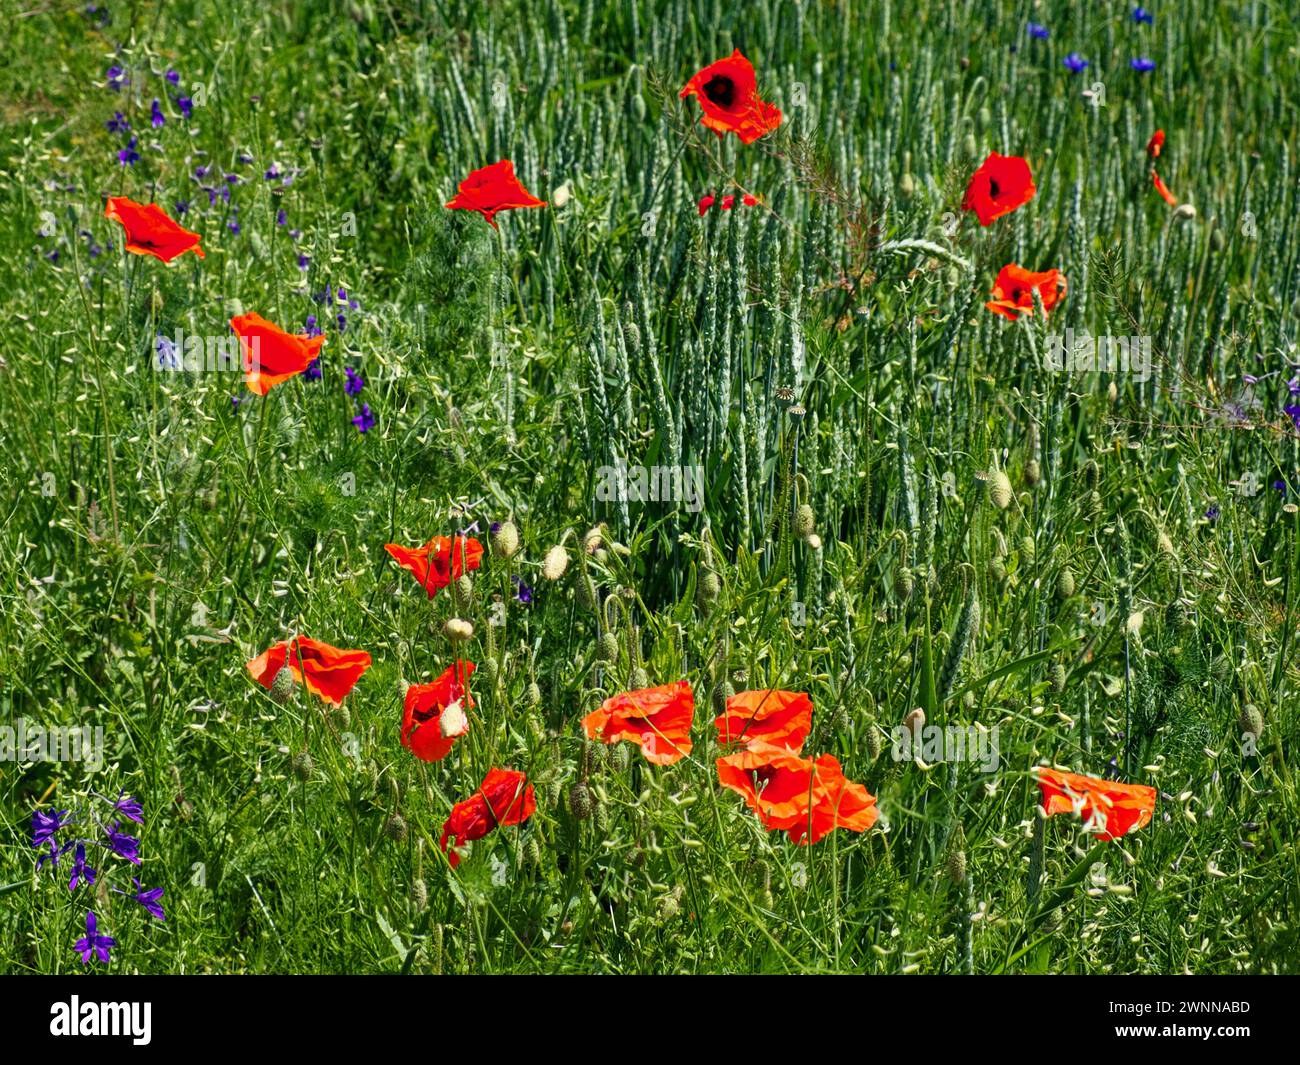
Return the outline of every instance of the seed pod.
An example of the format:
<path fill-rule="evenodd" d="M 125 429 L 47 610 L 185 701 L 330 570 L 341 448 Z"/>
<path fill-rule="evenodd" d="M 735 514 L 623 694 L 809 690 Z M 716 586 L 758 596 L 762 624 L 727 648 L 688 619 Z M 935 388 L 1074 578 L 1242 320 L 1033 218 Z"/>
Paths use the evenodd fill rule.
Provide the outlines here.
<path fill-rule="evenodd" d="M 951 837 L 946 865 L 946 873 L 954 883 L 959 884 L 964 883 L 967 872 L 967 866 L 966 843 L 963 829 L 960 822 L 955 828 Z"/>
<path fill-rule="evenodd" d="M 519 534 L 515 525 L 510 520 L 501 523 L 490 536 L 490 541 L 493 552 L 496 556 L 505 559 L 511 558 L 519 550 Z"/>
<path fill-rule="evenodd" d="M 815 519 L 813 511 L 809 504 L 805 503 L 798 506 L 792 521 L 792 530 L 795 536 L 803 541 L 813 534 L 815 526 Z"/>
<path fill-rule="evenodd" d="M 290 767 L 294 775 L 301 781 L 307 781 L 312 778 L 314 771 L 314 762 L 309 752 L 305 748 L 294 755 L 290 763 Z"/>
<path fill-rule="evenodd" d="M 408 826 L 406 821 L 399 812 L 394 812 L 388 818 L 383 827 L 384 836 L 397 843 L 405 842 L 408 834 Z"/>
<path fill-rule="evenodd" d="M 643 667 L 638 666 L 631 670 L 629 677 L 629 681 L 630 687 L 634 690 L 641 690 L 649 687 L 649 678 L 647 672 Z"/>
<path fill-rule="evenodd" d="M 1264 722 L 1262 714 L 1254 704 L 1246 704 L 1241 711 L 1238 722 L 1239 727 L 1242 733 L 1252 735 L 1257 742 L 1262 735 L 1264 727 Z"/>
<path fill-rule="evenodd" d="M 1008 508 L 1013 498 L 1013 490 L 1009 478 L 1003 470 L 998 469 L 990 472 L 987 481 L 990 498 L 996 507 L 1003 510 Z"/>
<path fill-rule="evenodd" d="M 535 682 L 530 682 L 526 690 L 526 700 L 528 705 L 534 707 L 540 705 L 542 698 L 542 694 L 539 685 Z"/>
<path fill-rule="evenodd" d="M 474 632 L 474 625 L 469 621 L 462 618 L 450 618 L 444 623 L 443 634 L 454 643 L 462 643 L 472 639 Z"/>
<path fill-rule="evenodd" d="M 1068 566 L 1064 566 L 1057 574 L 1055 592 L 1057 598 L 1063 601 L 1070 599 L 1075 593 L 1076 587 L 1074 575 Z"/>
<path fill-rule="evenodd" d="M 901 565 L 895 570 L 894 581 L 894 592 L 901 601 L 907 601 L 911 596 L 914 589 L 914 579 L 910 568 Z"/>
<path fill-rule="evenodd" d="M 1058 694 L 1064 691 L 1066 684 L 1066 669 L 1062 663 L 1058 662 L 1051 665 L 1049 675 L 1052 687 Z"/>
<path fill-rule="evenodd" d="M 1024 470 L 1024 480 L 1027 486 L 1031 488 L 1035 487 L 1041 480 L 1041 467 L 1038 459 L 1030 459 L 1026 464 Z"/>
<path fill-rule="evenodd" d="M 726 708 L 727 700 L 735 694 L 735 690 L 729 682 L 725 681 L 716 684 L 712 692 L 712 698 L 715 711 L 719 716 L 726 712 Z"/>
<path fill-rule="evenodd" d="M 569 561 L 567 553 L 562 545 L 555 545 L 549 549 L 544 559 L 542 569 L 542 576 L 549 581 L 558 581 L 566 571 Z"/>

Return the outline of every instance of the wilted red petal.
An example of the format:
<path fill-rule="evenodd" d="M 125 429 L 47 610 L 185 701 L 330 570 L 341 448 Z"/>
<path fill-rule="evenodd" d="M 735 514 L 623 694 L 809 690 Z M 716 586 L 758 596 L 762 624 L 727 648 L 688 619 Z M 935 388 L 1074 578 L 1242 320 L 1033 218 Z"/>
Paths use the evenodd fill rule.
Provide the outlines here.
<path fill-rule="evenodd" d="M 408 686 L 405 696 L 401 736 L 401 744 L 423 761 L 433 762 L 444 759 L 461 733 L 444 737 L 442 727 L 442 714 L 454 703 L 460 703 L 466 712 L 474 707 L 474 702 L 468 690 L 468 682 L 476 667 L 473 662 L 463 660 L 446 669 L 438 678 L 427 684 Z"/>
<path fill-rule="evenodd" d="M 1153 160 L 1160 156 L 1165 140 L 1165 132 L 1161 129 L 1157 129 L 1153 134 L 1149 140 L 1146 147 L 1146 151 L 1149 157 Z"/>
<path fill-rule="evenodd" d="M 420 548 L 409 548 L 394 544 L 386 544 L 385 549 L 402 567 L 412 574 L 426 591 L 428 598 L 432 599 L 437 592 L 464 574 L 480 567 L 484 548 L 475 538 L 458 536 L 435 536 Z"/>
<path fill-rule="evenodd" d="M 1060 813 L 1078 812 L 1086 823 L 1091 825 L 1099 839 L 1108 840 L 1119 838 L 1149 823 L 1154 813 L 1156 794 L 1154 787 L 1116 782 L 1047 768 L 1037 768 L 1034 775 L 1042 793 L 1042 806 L 1048 817 Z"/>
<path fill-rule="evenodd" d="M 690 735 L 694 706 L 693 691 L 687 682 L 682 681 L 666 685 L 622 693 L 605 700 L 601 706 L 582 720 L 587 737 L 609 744 L 627 739 L 639 744 L 646 759 L 654 764 L 665 765 L 673 764 L 690 753 L 692 746 Z"/>
<path fill-rule="evenodd" d="M 295 376 L 304 370 L 316 359 L 325 340 L 325 336 L 309 337 L 304 334 L 290 334 L 256 313 L 247 313 L 230 319 L 230 326 L 239 339 L 247 388 L 259 395 L 266 395 L 270 388 Z"/>
<path fill-rule="evenodd" d="M 1153 184 L 1156 190 L 1163 199 L 1172 207 L 1176 207 L 1178 203 L 1177 199 L 1168 188 L 1155 170 L 1153 168 L 1152 173 Z"/>
<path fill-rule="evenodd" d="M 459 857 L 454 850 L 448 851 L 449 842 L 459 845 L 482 838 L 499 826 L 519 824 L 531 817 L 536 808 L 534 789 L 527 781 L 526 775 L 515 770 L 492 768 L 474 796 L 455 805 L 443 827 L 440 843 L 442 850 L 448 853 L 450 864 L 454 867 L 459 863 Z"/>

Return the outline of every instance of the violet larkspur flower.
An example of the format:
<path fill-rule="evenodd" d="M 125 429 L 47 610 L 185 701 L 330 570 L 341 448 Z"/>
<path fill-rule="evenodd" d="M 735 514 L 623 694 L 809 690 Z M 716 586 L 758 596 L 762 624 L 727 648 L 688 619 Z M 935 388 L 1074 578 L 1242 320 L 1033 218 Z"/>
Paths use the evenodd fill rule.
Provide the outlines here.
<path fill-rule="evenodd" d="M 311 262 L 310 256 L 305 253 L 300 253 L 297 260 L 298 268 L 302 271 L 308 270 Z"/>
<path fill-rule="evenodd" d="M 305 321 L 305 328 L 307 336 L 311 338 L 322 335 L 322 331 L 318 326 L 318 322 L 315 315 L 308 315 Z"/>
<path fill-rule="evenodd" d="M 82 955 L 83 964 L 89 964 L 92 954 L 96 955 L 100 961 L 106 963 L 110 961 L 109 952 L 110 948 L 116 946 L 116 941 L 112 937 L 97 935 L 97 919 L 93 911 L 87 911 L 86 922 L 87 936 L 74 943 L 74 949 Z"/>
<path fill-rule="evenodd" d="M 85 844 L 79 841 L 76 845 L 72 874 L 69 884 L 69 890 L 74 891 L 77 887 L 79 882 L 88 886 L 94 885 L 96 881 L 97 871 L 86 863 Z"/>
<path fill-rule="evenodd" d="M 113 805 L 114 811 L 137 823 L 144 824 L 142 816 L 143 811 L 141 803 L 133 797 L 126 794 L 123 788 L 119 793 L 119 798 Z M 172 344 L 173 350 L 176 345 Z"/>
<path fill-rule="evenodd" d="M 130 165 L 133 166 L 140 158 L 140 154 L 136 151 L 137 143 L 137 138 L 132 136 L 126 146 L 117 153 L 120 164 L 124 166 Z"/>
<path fill-rule="evenodd" d="M 273 180 L 278 179 L 281 175 L 277 164 L 273 162 L 264 173 L 264 180 Z"/>
<path fill-rule="evenodd" d="M 1083 57 L 1077 52 L 1070 52 L 1063 60 L 1063 64 L 1072 72 L 1077 74 L 1081 72 L 1089 66 L 1089 61 Z"/>
<path fill-rule="evenodd" d="M 367 404 L 362 403 L 361 413 L 351 419 L 352 423 L 356 426 L 359 432 L 363 434 L 365 433 L 376 424 L 376 420 Z"/>
<path fill-rule="evenodd" d="M 155 343 L 155 347 L 159 369 L 173 370 L 181 368 L 181 364 L 177 351 L 175 341 L 163 334 L 157 334 Z"/>
<path fill-rule="evenodd" d="M 285 226 L 287 223 L 287 215 L 284 208 L 280 208 L 277 213 L 276 222 L 277 226 Z"/>
<path fill-rule="evenodd" d="M 48 811 L 34 811 L 32 817 L 32 829 L 33 833 L 32 846 L 37 847 L 53 837 L 58 831 L 70 822 L 65 819 L 70 810 L 57 810 L 52 808 Z"/>
<path fill-rule="evenodd" d="M 238 208 L 232 208 L 230 221 L 227 223 L 227 227 L 233 234 L 238 235 L 241 231 L 237 213 Z"/>
<path fill-rule="evenodd" d="M 1291 378 L 1287 383 L 1288 390 L 1292 396 L 1300 395 L 1300 376 Z"/>
<path fill-rule="evenodd" d="M 124 68 L 119 65 L 113 64 L 106 72 L 107 87 L 114 92 L 119 92 L 126 86 L 130 84 L 130 80 Z"/>
<path fill-rule="evenodd" d="M 1300 431 L 1300 405 L 1294 404 L 1289 404 L 1283 408 L 1283 412 L 1291 418 L 1295 427 Z"/>
<path fill-rule="evenodd" d="M 1044 26 L 1034 22 L 1028 22 L 1028 32 L 1030 36 L 1036 39 L 1045 40 L 1049 38 L 1051 32 Z"/>
<path fill-rule="evenodd" d="M 303 370 L 301 376 L 309 380 L 318 380 L 322 378 L 323 374 L 319 357 L 317 357 Z M 318 331 L 316 335 L 320 335 Z"/>
<path fill-rule="evenodd" d="M 196 167 L 193 173 L 194 179 L 201 179 L 206 177 L 209 172 L 209 167 L 205 165 L 201 165 Z"/>
<path fill-rule="evenodd" d="M 359 395 L 364 386 L 364 381 L 360 374 L 355 371 L 351 366 L 345 367 L 346 379 L 344 389 L 346 394 L 353 396 Z"/>
<path fill-rule="evenodd" d="M 160 128 L 165 126 L 166 121 L 161 108 L 160 102 L 157 98 L 153 98 L 151 108 L 151 125 L 155 128 Z"/>
<path fill-rule="evenodd" d="M 179 200 L 174 203 L 176 213 L 182 215 L 188 213 L 189 207 L 188 201 L 183 200 Z"/>
<path fill-rule="evenodd" d="M 111 133 L 125 133 L 129 131 L 130 127 L 130 123 L 119 110 L 117 111 L 112 118 L 105 123 L 106 129 Z"/>
<path fill-rule="evenodd" d="M 1220 516 L 1220 509 L 1217 504 L 1212 504 L 1205 513 L 1205 517 L 1212 522 L 1217 520 Z"/>
<path fill-rule="evenodd" d="M 183 95 L 176 98 L 176 104 L 181 113 L 183 118 L 187 120 L 192 117 L 193 109 L 193 103 L 192 98 Z"/>
<path fill-rule="evenodd" d="M 1132 11 L 1132 18 L 1134 22 L 1138 24 L 1145 23 L 1149 25 L 1153 24 L 1153 15 L 1142 7 L 1138 6 Z"/>
<path fill-rule="evenodd" d="M 139 851 L 140 841 L 118 830 L 119 822 L 114 822 L 113 828 L 105 830 L 104 846 L 120 857 L 125 858 L 133 864 L 140 864 Z"/>
<path fill-rule="evenodd" d="M 523 582 L 521 578 L 516 575 L 512 575 L 512 580 L 516 587 L 516 592 L 515 597 L 518 602 L 525 605 L 531 604 L 533 600 L 533 591 L 532 587 Z"/>
<path fill-rule="evenodd" d="M 347 327 L 347 321 L 346 317 L 343 313 L 339 313 L 336 318 L 336 323 L 340 333 L 345 332 Z"/>
<path fill-rule="evenodd" d="M 160 888 L 144 890 L 139 879 L 132 877 L 133 882 L 136 888 L 136 893 L 131 897 L 142 906 L 153 916 L 159 920 L 165 921 L 165 914 L 162 906 L 158 901 L 164 893 L 164 889 Z"/>
<path fill-rule="evenodd" d="M 173 69 L 169 69 L 164 76 L 165 76 L 165 80 L 174 86 L 178 86 L 180 83 L 180 74 Z"/>
<path fill-rule="evenodd" d="M 1138 57 L 1130 60 L 1130 65 L 1133 70 L 1142 73 L 1146 73 L 1154 70 L 1156 65 L 1155 61 L 1147 57 Z"/>
<path fill-rule="evenodd" d="M 1275 480 L 1272 484 L 1273 488 L 1285 496 L 1287 489 L 1285 481 L 1281 480 Z"/>
<path fill-rule="evenodd" d="M 41 870 L 47 861 L 51 863 L 53 868 L 57 868 L 60 857 L 73 845 L 70 843 L 61 849 L 53 839 L 48 840 L 49 848 L 49 852 L 39 856 L 37 862 L 37 870 Z"/>

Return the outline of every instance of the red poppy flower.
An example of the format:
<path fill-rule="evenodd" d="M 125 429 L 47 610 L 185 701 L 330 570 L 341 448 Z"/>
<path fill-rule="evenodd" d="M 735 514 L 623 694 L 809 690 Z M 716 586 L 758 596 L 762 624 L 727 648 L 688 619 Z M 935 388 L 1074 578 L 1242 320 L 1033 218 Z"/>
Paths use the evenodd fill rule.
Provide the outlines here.
<path fill-rule="evenodd" d="M 703 197 L 699 200 L 697 206 L 700 216 L 703 217 L 712 206 L 717 202 L 715 197 L 711 194 Z M 735 204 L 735 195 L 725 195 L 721 202 L 721 210 L 730 210 Z M 750 194 L 743 194 L 741 202 L 745 206 L 753 206 L 758 204 L 758 199 Z"/>
<path fill-rule="evenodd" d="M 838 760 L 827 754 L 815 759 L 802 757 L 790 750 L 756 740 L 744 750 L 716 760 L 720 785 L 740 794 L 769 830 L 785 830 L 795 843 L 815 843 L 838 827 L 860 832 L 869 830 L 877 819 L 876 799 L 863 786 L 846 780 Z"/>
<path fill-rule="evenodd" d="M 1161 129 L 1157 129 L 1153 134 L 1147 143 L 1146 150 L 1148 157 L 1153 160 L 1160 156 L 1165 140 L 1165 132 Z"/>
<path fill-rule="evenodd" d="M 727 699 L 725 713 L 715 719 L 720 744 L 761 741 L 798 751 L 810 732 L 813 707 L 808 694 L 777 690 L 739 692 Z"/>
<path fill-rule="evenodd" d="M 385 549 L 400 565 L 414 575 L 431 599 L 442 589 L 465 573 L 480 568 L 483 551 L 482 545 L 475 538 L 436 536 L 420 548 L 409 548 L 394 544 L 386 544 Z"/>
<path fill-rule="evenodd" d="M 280 641 L 246 664 L 246 668 L 256 681 L 267 689 L 271 688 L 275 678 L 288 659 L 290 673 L 296 683 L 305 683 L 306 689 L 325 701 L 338 707 L 372 663 L 369 653 L 359 650 L 343 650 L 306 637 L 298 636 L 293 639 L 293 655 L 289 655 L 289 641 Z"/>
<path fill-rule="evenodd" d="M 1156 190 L 1159 194 L 1171 207 L 1177 207 L 1178 201 L 1154 169 L 1152 169 L 1152 174 L 1153 184 Z"/>
<path fill-rule="evenodd" d="M 1036 192 L 1028 162 L 1024 158 L 991 153 L 971 177 L 962 202 L 962 209 L 975 212 L 981 226 L 988 226 L 994 220 L 1015 210 L 1030 200 Z"/>
<path fill-rule="evenodd" d="M 492 768 L 473 797 L 455 805 L 443 827 L 440 846 L 454 868 L 459 862 L 459 856 L 454 849 L 448 851 L 449 840 L 458 845 L 480 839 L 499 826 L 519 824 L 531 817 L 536 808 L 534 789 L 522 772 L 506 769 Z"/>
<path fill-rule="evenodd" d="M 659 765 L 671 765 L 690 753 L 692 746 L 690 734 L 694 708 L 693 691 L 687 682 L 681 681 L 661 686 L 622 693 L 604 701 L 598 709 L 585 717 L 582 723 L 587 736 L 610 744 L 623 740 L 638 742 L 647 761 Z"/>
<path fill-rule="evenodd" d="M 1108 840 L 1119 838 L 1148 824 L 1153 816 L 1157 789 L 1148 786 L 1120 783 L 1052 769 L 1040 768 L 1035 771 L 1036 779 L 1042 793 L 1043 808 L 1048 817 L 1059 813 L 1077 812 L 1101 840 Z"/>
<path fill-rule="evenodd" d="M 749 61 L 737 48 L 731 56 L 711 64 L 695 74 L 681 91 L 680 98 L 696 95 L 703 110 L 701 124 L 722 136 L 728 132 L 735 132 L 744 144 L 749 144 L 779 127 L 782 120 L 782 111 L 758 97 L 755 70 Z"/>
<path fill-rule="evenodd" d="M 1045 313 L 1050 312 L 1067 292 L 1067 281 L 1056 269 L 1040 272 L 1030 272 L 1015 264 L 1008 264 L 999 272 L 991 293 L 993 298 L 984 305 L 991 311 L 1014 321 L 1022 313 L 1032 316 L 1034 311 L 1033 290 L 1038 289 Z"/>
<path fill-rule="evenodd" d="M 444 206 L 448 208 L 479 211 L 493 227 L 498 228 L 493 216 L 499 211 L 546 206 L 546 202 L 532 196 L 522 185 L 515 174 L 512 161 L 507 159 L 474 171 L 458 185 L 458 194 Z"/>
<path fill-rule="evenodd" d="M 464 713 L 473 708 L 474 702 L 468 690 L 468 681 L 476 667 L 470 661 L 458 661 L 430 683 L 408 686 L 405 696 L 400 743 L 421 759 L 428 762 L 440 761 L 451 751 L 456 739 L 468 730 L 468 720 Z"/>
<path fill-rule="evenodd" d="M 248 313 L 230 319 L 230 325 L 239 339 L 247 387 L 254 393 L 265 396 L 272 387 L 302 373 L 317 357 L 326 337 L 288 333 L 256 313 Z"/>
<path fill-rule="evenodd" d="M 199 245 L 200 235 L 184 228 L 173 220 L 155 203 L 141 204 L 126 197 L 108 197 L 104 217 L 120 222 L 126 233 L 125 248 L 131 253 L 152 255 L 166 264 L 191 249 L 200 259 L 206 256 Z"/>

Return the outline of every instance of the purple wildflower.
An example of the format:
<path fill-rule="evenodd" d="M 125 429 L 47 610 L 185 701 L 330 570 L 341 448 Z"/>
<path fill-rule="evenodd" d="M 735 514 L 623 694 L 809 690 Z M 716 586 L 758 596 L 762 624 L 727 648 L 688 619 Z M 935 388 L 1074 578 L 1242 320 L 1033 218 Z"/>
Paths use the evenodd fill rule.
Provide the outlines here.
<path fill-rule="evenodd" d="M 359 395 L 364 386 L 364 381 L 360 374 L 350 366 L 344 368 L 346 374 L 345 393 L 350 396 L 354 396 Z"/>
<path fill-rule="evenodd" d="M 178 86 L 180 83 L 180 74 L 173 69 L 169 69 L 164 76 L 166 81 L 174 86 Z"/>
<path fill-rule="evenodd" d="M 1205 517 L 1212 522 L 1217 521 L 1220 516 L 1220 509 L 1217 504 L 1212 504 L 1205 513 Z"/>
<path fill-rule="evenodd" d="M 133 864 L 140 864 L 139 851 L 140 841 L 118 830 L 119 822 L 114 822 L 112 829 L 105 829 L 105 839 L 103 845 L 120 857 L 125 858 Z"/>
<path fill-rule="evenodd" d="M 1031 37 L 1036 39 L 1045 40 L 1050 37 L 1050 32 L 1045 26 L 1031 21 L 1028 24 L 1028 32 Z"/>
<path fill-rule="evenodd" d="M 1077 52 L 1070 52 L 1063 60 L 1063 64 L 1072 72 L 1077 74 L 1081 72 L 1089 66 L 1089 61 L 1083 57 Z"/>
<path fill-rule="evenodd" d="M 32 829 L 33 833 L 32 846 L 37 847 L 48 840 L 52 842 L 52 837 L 62 828 L 71 823 L 64 818 L 69 814 L 69 810 L 57 810 L 52 808 L 46 812 L 38 810 L 34 811 L 32 817 Z"/>
<path fill-rule="evenodd" d="M 175 370 L 181 368 L 181 362 L 178 356 L 176 343 L 171 339 L 163 334 L 157 334 L 155 344 L 159 369 Z M 140 819 L 132 817 L 133 821 Z"/>
<path fill-rule="evenodd" d="M 1155 69 L 1156 65 L 1155 61 L 1147 57 L 1138 57 L 1130 60 L 1130 65 L 1133 70 L 1142 73 L 1147 73 Z"/>
<path fill-rule="evenodd" d="M 153 98 L 151 108 L 151 124 L 153 128 L 160 128 L 166 125 L 166 120 L 161 108 L 160 102 L 157 98 Z"/>
<path fill-rule="evenodd" d="M 153 916 L 159 920 L 165 921 L 165 914 L 162 906 L 158 901 L 164 893 L 164 889 L 160 888 L 144 890 L 138 878 L 132 877 L 133 882 L 136 888 L 136 893 L 131 897 L 142 906 Z"/>
<path fill-rule="evenodd" d="M 285 226 L 287 223 L 287 215 L 284 208 L 280 208 L 277 213 L 276 222 L 277 226 Z"/>
<path fill-rule="evenodd" d="M 309 380 L 318 380 L 322 378 L 323 374 L 319 357 L 317 357 L 303 370 L 301 376 Z"/>
<path fill-rule="evenodd" d="M 305 325 L 306 333 L 309 338 L 320 336 L 323 332 L 318 326 L 318 322 L 315 315 L 308 315 L 305 321 Z"/>
<path fill-rule="evenodd" d="M 120 164 L 124 166 L 128 165 L 133 166 L 140 158 L 140 154 L 136 151 L 137 143 L 137 138 L 133 135 L 126 146 L 117 153 Z"/>
<path fill-rule="evenodd" d="M 516 587 L 516 592 L 515 597 L 518 602 L 525 605 L 531 604 L 533 600 L 533 591 L 532 587 L 526 584 L 521 578 L 516 575 L 512 575 L 512 580 Z"/>
<path fill-rule="evenodd" d="M 351 419 L 353 424 L 357 427 L 358 431 L 363 434 L 365 433 L 376 424 L 376 420 L 367 404 L 362 403 L 361 413 Z"/>
<path fill-rule="evenodd" d="M 1283 408 L 1283 412 L 1291 418 L 1296 429 L 1300 430 L 1300 405 L 1294 404 L 1289 404 Z"/>
<path fill-rule="evenodd" d="M 143 811 L 141 803 L 122 789 L 119 793 L 119 797 L 112 807 L 114 811 L 137 823 L 144 824 L 142 816 Z"/>
<path fill-rule="evenodd" d="M 187 214 L 189 209 L 189 202 L 185 200 L 177 200 L 174 205 L 176 213 L 182 215 Z"/>
<path fill-rule="evenodd" d="M 116 941 L 111 937 L 98 935 L 96 917 L 93 911 L 87 911 L 86 926 L 87 936 L 74 943 L 74 950 L 81 952 L 83 964 L 89 963 L 92 954 L 97 955 L 99 960 L 105 963 L 109 962 L 109 950 L 116 945 Z"/>
<path fill-rule="evenodd" d="M 69 884 L 69 891 L 75 891 L 79 883 L 90 886 L 96 882 L 97 871 L 86 863 L 85 844 L 79 841 L 76 845 L 72 874 Z"/>
<path fill-rule="evenodd" d="M 114 92 L 119 92 L 128 85 L 130 84 L 130 79 L 124 68 L 114 63 L 106 72 L 107 87 Z"/>
<path fill-rule="evenodd" d="M 278 179 L 281 175 L 277 164 L 273 162 L 267 169 L 264 174 L 264 180 L 273 180 Z"/>
<path fill-rule="evenodd" d="M 302 271 L 308 270 L 311 260 L 309 255 L 305 253 L 301 253 L 298 255 L 297 262 L 298 268 Z"/>
<path fill-rule="evenodd" d="M 1147 11 L 1143 7 L 1139 6 L 1132 11 L 1132 18 L 1135 23 L 1140 24 L 1145 23 L 1149 25 L 1153 25 L 1153 14 Z"/>
<path fill-rule="evenodd" d="M 192 117 L 193 109 L 193 101 L 191 97 L 181 95 L 176 99 L 176 103 L 184 119 L 188 120 Z"/>
<path fill-rule="evenodd" d="M 120 111 L 117 111 L 112 118 L 105 123 L 106 129 L 111 133 L 127 133 L 130 129 L 130 123 Z"/>

